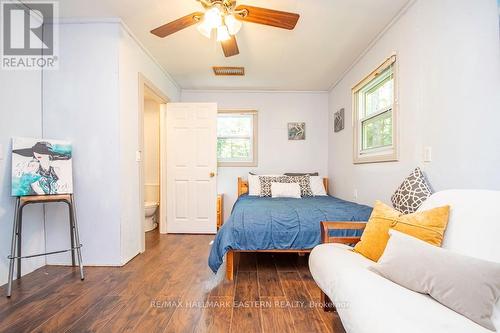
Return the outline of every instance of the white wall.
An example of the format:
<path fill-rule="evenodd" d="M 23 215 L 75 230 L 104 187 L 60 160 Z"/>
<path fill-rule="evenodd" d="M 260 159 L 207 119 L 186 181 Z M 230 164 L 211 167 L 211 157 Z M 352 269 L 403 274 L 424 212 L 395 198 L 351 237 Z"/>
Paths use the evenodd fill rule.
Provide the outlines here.
<path fill-rule="evenodd" d="M 231 167 L 218 168 L 218 193 L 224 193 L 224 210 L 225 220 L 229 216 L 232 207 L 237 197 L 237 176 L 245 177 L 250 170 L 260 173 L 307 172 L 319 172 L 322 176 L 327 174 L 327 158 L 328 94 L 320 92 L 268 92 L 208 91 L 182 90 L 181 102 L 217 102 L 219 109 L 253 109 L 258 111 L 258 167 L 253 168 Z M 306 122 L 306 141 L 287 141 L 287 123 L 296 121 Z"/>
<path fill-rule="evenodd" d="M 139 108 L 138 77 L 140 72 L 173 102 L 179 100 L 180 90 L 167 74 L 163 72 L 129 33 L 119 20 L 108 20 L 87 22 L 81 20 L 77 22 L 65 21 L 60 25 L 60 47 L 59 70 L 43 72 L 43 80 L 40 72 L 2 72 L 0 79 L 0 98 L 1 104 L 0 141 L 2 157 L 0 161 L 0 232 L 0 285 L 7 281 L 8 265 L 6 258 L 10 251 L 10 240 L 15 201 L 10 197 L 10 140 L 12 136 L 40 137 L 69 140 L 73 142 L 73 168 L 75 196 L 78 208 L 78 216 L 84 263 L 88 265 L 122 265 L 140 251 L 141 217 L 139 197 L 138 166 L 134 154 L 139 148 Z M 30 206 L 25 210 L 23 228 L 23 253 L 36 253 L 69 248 L 69 231 L 67 209 L 63 204 L 45 205 L 45 217 L 42 206 Z M 70 264 L 69 253 L 52 256 L 23 260 L 23 272 L 27 273 L 45 264 Z"/>
<path fill-rule="evenodd" d="M 10 253 L 11 238 L 15 203 L 15 199 L 10 196 L 11 192 L 11 137 L 33 137 L 37 138 L 42 136 L 41 103 L 41 71 L 1 71 L 0 76 L 0 285 L 7 283 L 9 263 L 7 257 Z M 43 252 L 45 248 L 43 209 L 41 205 L 28 205 L 23 212 L 23 237 L 22 250 L 23 254 L 31 254 Z M 39 267 L 45 265 L 45 257 L 40 257 L 22 260 L 23 275 L 30 272 Z"/>
<path fill-rule="evenodd" d="M 159 202 L 160 195 L 159 197 L 160 167 L 160 104 L 151 99 L 146 99 L 144 103 L 144 145 L 143 152 L 145 193 L 144 198 L 145 202 Z"/>
<path fill-rule="evenodd" d="M 43 127 L 45 136 L 73 141 L 75 198 L 77 202 L 80 237 L 83 244 L 83 260 L 86 265 L 123 265 L 140 251 L 142 211 L 140 212 L 139 191 L 139 168 L 135 153 L 139 148 L 139 71 L 152 82 L 167 96 L 176 101 L 181 91 L 143 50 L 118 20 L 98 23 L 68 21 L 60 26 L 60 67 L 58 71 L 44 72 L 43 103 Z M 64 205 L 52 206 L 46 210 L 47 250 L 61 249 L 69 245 L 67 213 Z M 71 258 L 67 253 L 47 258 L 49 264 L 68 264 Z"/>
<path fill-rule="evenodd" d="M 475 188 L 500 189 L 500 154 L 498 148 L 500 137 L 498 126 L 500 122 L 500 68 L 498 11 L 495 0 L 443 0 L 438 1 L 422 0 L 416 2 L 385 33 L 330 92 L 330 124 L 334 112 L 343 107 L 346 111 L 346 129 L 336 134 L 329 125 L 329 175 L 334 194 L 339 197 L 371 205 L 377 198 L 390 203 L 390 196 L 406 175 L 417 166 L 422 166 L 436 190 L 451 188 Z M 396 51 L 399 86 L 399 102 L 400 158 L 398 162 L 358 165 L 352 164 L 351 88 L 392 53 Z M 423 148 L 432 146 L 433 158 L 432 163 L 423 163 Z M 353 197 L 355 188 L 358 192 L 358 198 Z"/>
<path fill-rule="evenodd" d="M 159 66 L 130 35 L 127 30 L 120 26 L 119 55 L 119 79 L 120 89 L 119 100 L 120 106 L 119 110 L 120 118 L 120 153 L 121 179 L 126 180 L 121 183 L 121 207 L 121 261 L 123 265 L 141 251 L 141 244 L 142 221 L 145 213 L 137 203 L 141 201 L 139 189 L 140 185 L 139 164 L 136 160 L 136 151 L 140 149 L 139 126 L 143 126 L 139 121 L 139 104 L 144 102 L 138 98 L 139 72 L 157 87 L 156 88 L 172 102 L 178 101 L 180 97 L 180 90 L 176 85 Z"/>
<path fill-rule="evenodd" d="M 90 265 L 120 265 L 120 166 L 119 108 L 118 56 L 119 23 L 84 24 L 68 23 L 60 25 L 60 54 L 59 71 L 45 71 L 43 79 L 44 127 L 44 136 L 48 138 L 64 139 L 73 142 L 73 165 L 74 193 L 77 206 L 77 212 L 84 263 Z M 51 251 L 68 248 L 70 243 L 67 208 L 62 204 L 56 206 L 52 204 L 46 206 L 47 250 Z M 68 264 L 70 257 L 67 253 L 47 257 L 48 264 Z"/>

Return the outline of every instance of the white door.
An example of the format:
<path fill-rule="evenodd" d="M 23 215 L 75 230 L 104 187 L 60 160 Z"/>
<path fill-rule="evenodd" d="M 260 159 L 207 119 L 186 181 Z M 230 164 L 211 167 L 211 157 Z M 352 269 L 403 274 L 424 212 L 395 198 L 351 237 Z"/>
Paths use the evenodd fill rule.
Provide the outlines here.
<path fill-rule="evenodd" d="M 217 103 L 168 103 L 167 108 L 167 205 L 167 233 L 216 233 L 216 201 L 217 139 L 216 129 L 217 121 Z"/>

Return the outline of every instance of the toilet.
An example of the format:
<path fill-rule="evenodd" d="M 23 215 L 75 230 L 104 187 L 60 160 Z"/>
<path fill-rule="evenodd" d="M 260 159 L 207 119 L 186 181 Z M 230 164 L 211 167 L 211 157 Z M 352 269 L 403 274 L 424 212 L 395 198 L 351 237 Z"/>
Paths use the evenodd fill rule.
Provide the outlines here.
<path fill-rule="evenodd" d="M 157 218 L 157 211 L 159 204 L 156 202 L 145 202 L 145 232 L 147 232 L 153 230 L 158 227 Z"/>

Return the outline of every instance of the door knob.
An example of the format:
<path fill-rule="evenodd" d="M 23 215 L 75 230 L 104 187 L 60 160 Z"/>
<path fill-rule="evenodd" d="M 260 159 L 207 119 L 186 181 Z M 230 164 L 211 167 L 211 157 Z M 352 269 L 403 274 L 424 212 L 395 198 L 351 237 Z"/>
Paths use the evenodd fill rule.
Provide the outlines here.
<path fill-rule="evenodd" d="M 214 172 L 210 172 L 209 176 L 212 178 L 215 177 L 215 173 Z"/>

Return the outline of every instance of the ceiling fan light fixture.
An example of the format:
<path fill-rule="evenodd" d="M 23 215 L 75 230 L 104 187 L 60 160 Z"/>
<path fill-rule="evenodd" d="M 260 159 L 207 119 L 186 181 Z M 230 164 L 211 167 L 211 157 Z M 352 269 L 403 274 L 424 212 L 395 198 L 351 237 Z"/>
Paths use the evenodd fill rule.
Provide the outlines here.
<path fill-rule="evenodd" d="M 216 28 L 222 25 L 223 24 L 222 19 L 222 14 L 219 8 L 217 7 L 213 7 L 211 8 L 205 12 L 203 22 L 205 24 L 209 27 L 212 28 Z"/>
<path fill-rule="evenodd" d="M 197 30 L 204 36 L 210 39 L 213 28 L 208 25 L 205 21 L 203 21 L 197 26 Z"/>
<path fill-rule="evenodd" d="M 223 15 L 218 7 L 214 7 L 207 10 L 203 16 L 203 18 L 197 28 L 197 29 L 201 34 L 210 39 L 212 35 L 212 30 L 223 26 Z"/>
<path fill-rule="evenodd" d="M 240 30 L 243 22 L 249 22 L 283 29 L 292 30 L 295 28 L 300 16 L 299 14 L 265 8 L 246 5 L 237 5 L 237 0 L 197 0 L 202 6 L 205 11 L 197 11 L 162 25 L 150 31 L 154 35 L 158 37 L 163 38 L 194 25 L 198 25 L 197 29 L 201 34 L 210 39 L 214 36 L 220 44 L 225 57 L 231 57 L 239 54 L 238 44 L 235 36 Z"/>
<path fill-rule="evenodd" d="M 217 27 L 217 41 L 220 42 L 226 41 L 230 39 L 231 37 L 230 32 L 229 34 L 228 28 L 224 25 Z"/>
<path fill-rule="evenodd" d="M 225 16 L 224 20 L 227 27 L 230 35 L 235 35 L 238 33 L 242 26 L 242 22 L 241 22 L 235 18 L 235 16 L 231 14 Z"/>

